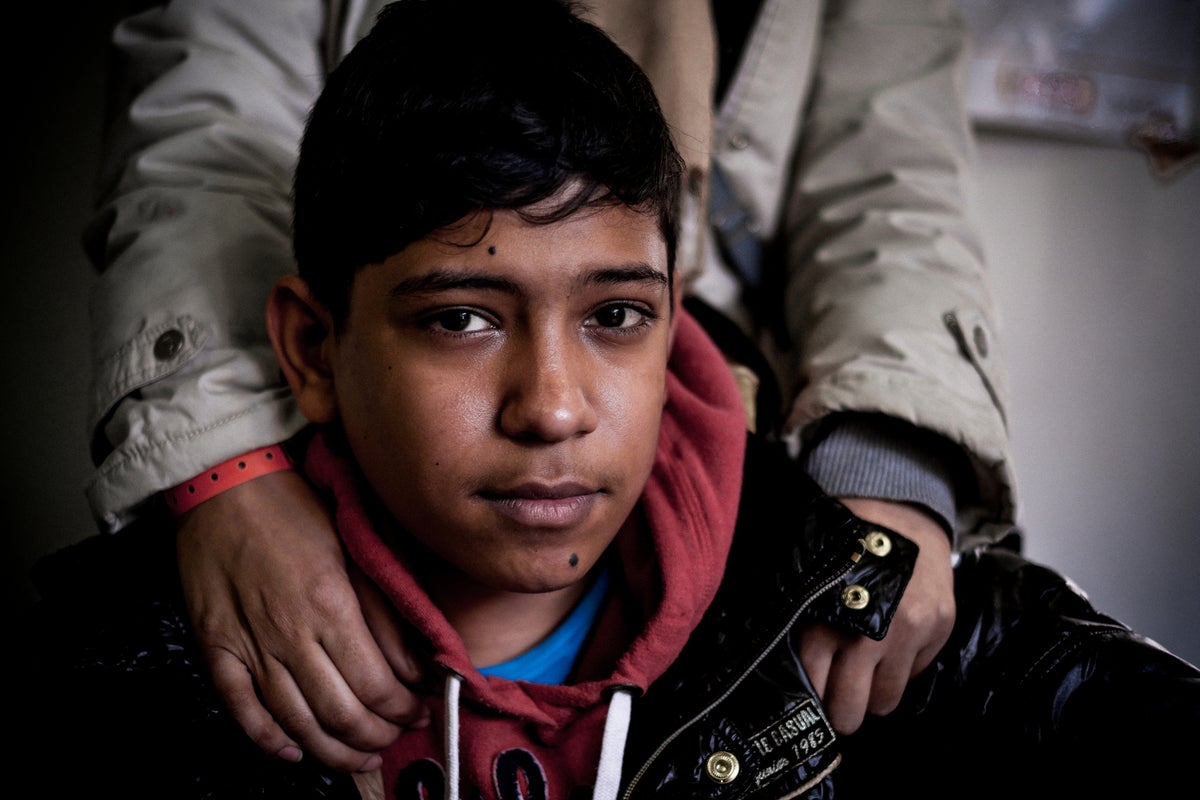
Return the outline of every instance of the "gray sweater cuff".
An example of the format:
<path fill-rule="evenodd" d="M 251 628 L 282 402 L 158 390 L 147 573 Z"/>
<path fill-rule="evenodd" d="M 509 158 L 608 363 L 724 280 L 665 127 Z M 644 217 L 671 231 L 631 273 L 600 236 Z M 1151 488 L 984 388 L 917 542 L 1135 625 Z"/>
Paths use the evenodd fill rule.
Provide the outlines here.
<path fill-rule="evenodd" d="M 903 421 L 881 415 L 845 414 L 833 419 L 821 437 L 806 447 L 802 455 L 806 469 L 821 488 L 830 496 L 880 499 L 917 504 L 933 514 L 953 541 L 956 512 L 953 464 L 957 448 L 941 436 Z"/>

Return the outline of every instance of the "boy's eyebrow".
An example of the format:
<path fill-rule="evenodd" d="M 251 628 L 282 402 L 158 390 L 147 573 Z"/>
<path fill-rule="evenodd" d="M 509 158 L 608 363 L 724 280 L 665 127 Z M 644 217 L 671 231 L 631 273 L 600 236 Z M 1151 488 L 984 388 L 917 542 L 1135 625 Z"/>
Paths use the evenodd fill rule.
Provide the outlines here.
<path fill-rule="evenodd" d="M 621 266 L 604 268 L 588 273 L 585 278 L 585 283 L 613 284 L 643 282 L 656 283 L 665 288 L 670 284 L 665 273 L 644 262 L 639 262 Z"/>
<path fill-rule="evenodd" d="M 394 285 L 389 293 L 393 297 L 422 294 L 430 294 L 458 289 L 486 289 L 516 295 L 523 293 L 517 282 L 498 275 L 456 270 L 447 268 L 438 268 L 419 276 L 403 279 Z M 600 268 L 589 271 L 582 276 L 579 284 L 589 284 L 654 283 L 666 288 L 669 282 L 665 273 L 644 262 Z"/>
<path fill-rule="evenodd" d="M 490 289 L 514 294 L 519 293 L 519 288 L 515 282 L 497 276 L 446 269 L 435 269 L 422 275 L 404 279 L 394 285 L 389 294 L 393 297 L 418 294 L 429 294 L 457 289 Z"/>

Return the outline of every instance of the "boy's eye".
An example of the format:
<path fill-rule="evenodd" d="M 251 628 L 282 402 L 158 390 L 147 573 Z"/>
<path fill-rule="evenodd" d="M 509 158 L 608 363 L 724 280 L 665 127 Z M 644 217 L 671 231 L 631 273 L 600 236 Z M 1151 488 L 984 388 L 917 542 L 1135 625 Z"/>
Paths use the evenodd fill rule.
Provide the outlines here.
<path fill-rule="evenodd" d="M 632 328 L 644 324 L 650 316 L 647 312 L 626 304 L 612 304 L 603 307 L 594 314 L 592 318 L 599 327 L 608 328 Z"/>
<path fill-rule="evenodd" d="M 428 324 L 439 327 L 446 331 L 457 333 L 468 333 L 487 330 L 494 326 L 478 313 L 465 309 L 450 309 L 437 313 L 428 319 Z"/>

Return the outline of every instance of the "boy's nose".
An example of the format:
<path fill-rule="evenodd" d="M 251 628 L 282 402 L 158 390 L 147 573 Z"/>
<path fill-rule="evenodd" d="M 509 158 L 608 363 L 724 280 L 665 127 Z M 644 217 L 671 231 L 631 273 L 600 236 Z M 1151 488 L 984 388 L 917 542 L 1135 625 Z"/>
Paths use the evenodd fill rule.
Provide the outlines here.
<path fill-rule="evenodd" d="M 573 358 L 561 348 L 535 348 L 522 358 L 510 362 L 507 391 L 500 414 L 499 424 L 503 432 L 510 437 L 551 442 L 563 441 L 577 435 L 591 432 L 598 424 L 598 415 L 590 399 L 590 382 L 593 364 Z"/>

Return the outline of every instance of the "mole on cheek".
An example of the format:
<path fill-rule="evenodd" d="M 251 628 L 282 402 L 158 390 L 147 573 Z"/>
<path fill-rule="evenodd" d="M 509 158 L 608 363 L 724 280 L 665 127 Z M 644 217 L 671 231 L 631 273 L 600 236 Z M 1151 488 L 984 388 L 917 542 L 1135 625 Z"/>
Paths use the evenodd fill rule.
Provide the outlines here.
<path fill-rule="evenodd" d="M 495 255 L 498 249 L 494 246 L 489 246 L 488 251 L 489 255 Z"/>
<path fill-rule="evenodd" d="M 578 555 L 574 553 L 571 553 L 568 560 L 570 566 L 573 568 L 577 566 L 579 561 Z"/>

